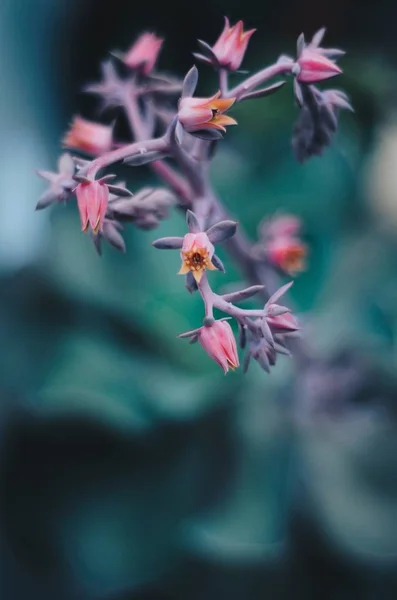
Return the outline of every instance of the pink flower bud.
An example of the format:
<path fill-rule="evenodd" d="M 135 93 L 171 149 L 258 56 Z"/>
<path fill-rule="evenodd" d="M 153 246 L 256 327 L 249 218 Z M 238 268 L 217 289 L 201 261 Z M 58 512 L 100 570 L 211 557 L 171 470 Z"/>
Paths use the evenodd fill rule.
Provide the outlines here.
<path fill-rule="evenodd" d="M 95 180 L 85 183 L 79 183 L 76 188 L 77 202 L 81 220 L 82 228 L 84 232 L 90 227 L 95 234 L 102 230 L 108 204 L 109 194 L 108 186 L 104 183 Z"/>
<path fill-rule="evenodd" d="M 293 215 L 288 214 L 284 214 L 273 217 L 270 222 L 266 220 L 263 224 L 264 233 L 268 236 L 273 238 L 283 236 L 295 236 L 299 235 L 301 228 L 301 222 L 300 218 Z"/>
<path fill-rule="evenodd" d="M 289 312 L 276 316 L 270 316 L 266 318 L 266 320 L 271 329 L 280 332 L 296 331 L 300 329 L 296 318 Z"/>
<path fill-rule="evenodd" d="M 304 48 L 300 56 L 297 61 L 300 70 L 297 74 L 297 80 L 302 83 L 315 83 L 335 76 L 342 73 L 342 70 L 337 66 L 335 62 L 324 56 L 321 52 L 314 49 Z"/>
<path fill-rule="evenodd" d="M 233 71 L 238 70 L 242 62 L 250 39 L 256 29 L 254 29 L 244 32 L 243 27 L 243 23 L 241 20 L 233 26 L 230 26 L 229 20 L 225 16 L 225 26 L 220 36 L 214 45 L 212 50 L 218 60 L 219 64 L 223 67 Z"/>
<path fill-rule="evenodd" d="M 216 268 L 211 261 L 214 254 L 214 246 L 210 241 L 206 233 L 202 232 L 197 233 L 189 233 L 184 236 L 181 252 L 182 264 L 179 274 L 187 274 L 190 270 L 198 283 L 200 282 L 203 274 L 206 269 L 212 270 L 216 270 Z"/>
<path fill-rule="evenodd" d="M 204 326 L 199 329 L 198 336 L 198 340 L 200 344 L 210 357 L 221 366 L 225 374 L 228 372 L 229 368 L 233 370 L 239 366 L 239 361 L 236 344 L 232 329 L 227 321 L 223 320 L 219 320 L 208 326 Z"/>
<path fill-rule="evenodd" d="M 97 156 L 107 152 L 111 149 L 112 145 L 113 127 L 90 121 L 76 115 L 73 120 L 70 128 L 63 140 L 63 145 L 67 147 L 79 150 Z"/>
<path fill-rule="evenodd" d="M 227 110 L 234 104 L 235 98 L 226 99 L 220 98 L 220 91 L 210 98 L 200 98 L 186 97 L 181 99 L 179 106 L 178 117 L 180 122 L 188 132 L 192 132 L 207 129 L 216 129 L 225 132 L 225 127 L 229 125 L 234 125 L 238 123 L 232 118 L 223 114 Z"/>
<path fill-rule="evenodd" d="M 123 57 L 123 61 L 129 68 L 133 69 L 140 70 L 143 75 L 148 76 L 154 68 L 164 40 L 151 33 L 143 33 L 132 46 Z"/>

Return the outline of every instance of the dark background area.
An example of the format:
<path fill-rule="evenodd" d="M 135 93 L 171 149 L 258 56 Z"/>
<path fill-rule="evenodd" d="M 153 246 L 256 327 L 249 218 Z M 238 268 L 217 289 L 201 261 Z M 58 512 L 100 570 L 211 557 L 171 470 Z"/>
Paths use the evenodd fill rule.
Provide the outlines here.
<path fill-rule="evenodd" d="M 254 599 L 351 600 L 394 599 L 397 595 L 397 437 L 396 417 L 397 235 L 396 3 L 392 0 L 354 1 L 203 2 L 199 3 L 66 0 L 3 0 L 0 5 L 0 195 L 0 456 L 1 598 L 8 600 L 171 600 Z M 293 298 L 314 350 L 312 362 L 298 370 L 285 358 L 269 376 L 253 366 L 248 375 L 224 376 L 202 351 L 175 338 L 178 332 L 198 326 L 202 312 L 199 298 L 189 296 L 176 276 L 178 257 L 159 259 L 150 243 L 157 236 L 183 234 L 183 219 L 177 213 L 156 232 L 128 231 L 126 256 L 108 248 L 99 260 L 89 239 L 81 234 L 75 206 L 57 207 L 45 214 L 33 212 L 43 188 L 33 169 L 54 169 L 61 139 L 74 113 L 95 119 L 96 102 L 80 93 L 82 85 L 99 77 L 99 64 L 110 50 L 127 48 L 141 30 L 152 30 L 167 38 L 158 67 L 181 76 L 192 66 L 197 37 L 213 44 L 222 29 L 224 15 L 256 28 L 243 66 L 252 70 L 273 62 L 281 53 L 293 54 L 297 36 L 303 30 L 309 37 L 324 24 L 329 29 L 325 44 L 348 50 L 338 85 L 347 91 L 357 112 L 342 115 L 340 129 L 332 149 L 302 166 L 293 160 L 289 137 L 297 114 L 289 85 L 273 97 L 236 108 L 239 127 L 229 133 L 212 167 L 214 184 L 221 197 L 253 238 L 260 219 L 281 209 L 301 215 L 310 249 L 309 268 L 295 283 Z M 147 170 L 124 171 L 132 192 L 151 180 Z M 207 67 L 200 67 L 200 91 L 209 95 L 215 82 Z M 216 288 L 240 279 L 237 271 L 224 255 L 227 279 L 216 278 Z M 122 116 L 116 126 L 120 137 L 128 135 Z M 112 112 L 102 117 L 108 123 L 119 114 Z"/>

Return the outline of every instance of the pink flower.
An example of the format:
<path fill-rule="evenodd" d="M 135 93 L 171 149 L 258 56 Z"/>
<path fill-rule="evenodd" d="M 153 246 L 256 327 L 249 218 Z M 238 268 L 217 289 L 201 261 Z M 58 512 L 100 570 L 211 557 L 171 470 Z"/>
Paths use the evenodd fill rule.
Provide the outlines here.
<path fill-rule="evenodd" d="M 229 368 L 233 370 L 239 366 L 239 361 L 235 339 L 231 328 L 229 324 L 226 320 L 217 320 L 212 325 L 200 327 L 198 334 L 198 340 L 200 344 L 210 357 L 221 366 L 225 374 L 228 372 Z"/>
<path fill-rule="evenodd" d="M 109 194 L 108 186 L 104 183 L 95 180 L 85 183 L 79 183 L 76 188 L 77 202 L 81 220 L 82 227 L 82 231 L 86 232 L 89 226 L 95 234 L 102 230 L 108 204 Z"/>
<path fill-rule="evenodd" d="M 63 140 L 63 145 L 67 147 L 80 150 L 92 155 L 97 156 L 107 152 L 111 149 L 112 145 L 113 127 L 90 121 L 76 115 L 73 120 L 70 128 Z"/>
<path fill-rule="evenodd" d="M 276 266 L 291 275 L 297 274 L 305 269 L 306 261 L 305 261 L 307 252 L 306 247 L 299 239 L 288 235 L 280 236 L 269 241 L 266 245 L 266 254 L 268 259 Z"/>
<path fill-rule="evenodd" d="M 342 71 L 334 61 L 323 55 L 321 49 L 310 48 L 306 47 L 302 51 L 300 56 L 297 61 L 300 70 L 297 74 L 297 80 L 302 83 L 315 83 L 335 76 L 342 73 Z"/>
<path fill-rule="evenodd" d="M 212 50 L 221 66 L 233 71 L 238 70 L 243 60 L 250 38 L 257 29 L 254 29 L 244 32 L 243 27 L 243 23 L 241 20 L 233 26 L 231 26 L 227 17 L 225 17 L 225 26 L 220 36 L 214 45 Z"/>
<path fill-rule="evenodd" d="M 143 33 L 126 53 L 123 58 L 123 62 L 132 69 L 140 70 L 143 75 L 148 76 L 152 71 L 155 65 L 164 40 L 151 33 Z"/>
<path fill-rule="evenodd" d="M 202 232 L 198 233 L 189 233 L 184 236 L 181 251 L 182 265 L 178 274 L 185 274 L 191 271 L 195 279 L 198 283 L 200 282 L 203 274 L 206 269 L 212 270 L 216 270 L 216 268 L 211 261 L 214 254 L 214 246 L 210 241 L 206 233 Z"/>
<path fill-rule="evenodd" d="M 214 129 L 226 132 L 225 126 L 238 124 L 232 117 L 222 114 L 234 104 L 235 98 L 226 99 L 220 98 L 220 91 L 210 98 L 201 98 L 185 97 L 180 100 L 178 115 L 179 121 L 188 132 L 192 132 L 206 129 L 209 130 Z"/>

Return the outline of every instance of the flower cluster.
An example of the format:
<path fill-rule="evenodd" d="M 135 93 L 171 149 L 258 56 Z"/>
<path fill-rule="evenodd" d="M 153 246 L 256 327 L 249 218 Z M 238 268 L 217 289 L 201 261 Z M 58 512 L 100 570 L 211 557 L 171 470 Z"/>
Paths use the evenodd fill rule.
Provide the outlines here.
<path fill-rule="evenodd" d="M 178 274 L 193 275 L 205 306 L 205 315 L 203 327 L 181 334 L 181 338 L 188 338 L 191 342 L 198 341 L 210 357 L 214 359 L 226 373 L 240 365 L 235 341 L 231 326 L 223 319 L 215 321 L 213 313 L 214 308 L 218 309 L 236 320 L 240 331 L 239 339 L 241 348 L 246 350 L 246 358 L 244 363 L 247 369 L 251 358 L 255 358 L 264 370 L 275 364 L 278 353 L 289 354 L 287 347 L 287 337 L 299 329 L 296 319 L 291 315 L 288 308 L 277 305 L 276 302 L 291 284 L 284 286 L 272 295 L 262 310 L 247 310 L 239 307 L 234 304 L 263 291 L 263 286 L 253 286 L 230 294 L 218 295 L 211 288 L 207 275 L 207 270 L 224 270 L 222 263 L 215 253 L 214 244 L 223 242 L 236 235 L 237 223 L 232 221 L 219 221 L 206 231 L 201 231 L 199 222 L 195 214 L 187 210 L 187 224 L 189 231 L 184 237 L 161 238 L 152 243 L 157 249 L 179 249 L 183 265 Z"/>
<path fill-rule="evenodd" d="M 85 91 L 100 96 L 103 111 L 113 107 L 122 108 L 128 121 L 133 139 L 130 144 L 115 139 L 114 127 L 75 116 L 63 140 L 63 146 L 84 156 L 73 156 L 67 152 L 58 160 L 58 172 L 37 171 L 50 184 L 37 204 L 37 210 L 61 202 L 76 201 L 83 232 L 88 233 L 100 255 L 103 240 L 123 253 L 126 249 L 122 233 L 128 223 L 147 230 L 155 229 L 174 207 L 185 213 L 188 231 L 184 237 L 161 238 L 152 243 L 157 249 L 179 249 L 181 260 L 180 275 L 184 275 L 186 288 L 190 293 L 199 292 L 204 306 L 203 325 L 179 336 L 199 343 L 211 358 L 226 372 L 239 366 L 238 345 L 245 351 L 243 364 L 246 371 L 252 358 L 267 372 L 280 354 L 290 355 L 290 339 L 298 335 L 298 322 L 287 307 L 277 303 L 292 284 L 278 285 L 278 278 L 297 274 L 305 268 L 307 249 L 300 236 L 301 223 L 295 216 L 285 215 L 264 219 L 259 226 L 259 239 L 252 242 L 229 216 L 227 210 L 211 185 L 209 166 L 218 142 L 236 121 L 230 113 L 240 101 L 264 98 L 281 90 L 291 75 L 293 83 L 293 93 L 299 108 L 299 115 L 293 131 L 292 146 L 297 159 L 302 162 L 312 156 L 321 154 L 332 141 L 338 126 L 338 114 L 341 109 L 352 110 L 346 94 L 336 89 L 321 90 L 316 84 L 342 73 L 336 61 L 344 52 L 321 47 L 325 30 L 319 30 L 308 44 L 302 35 L 298 38 L 296 59 L 284 54 L 271 65 L 245 77 L 232 88 L 229 84 L 230 71 L 238 74 L 255 29 L 245 30 L 242 20 L 232 26 L 226 17 L 224 28 L 213 46 L 199 40 L 201 52 L 193 57 L 215 69 L 218 80 L 216 87 L 205 96 L 195 96 L 199 71 L 193 66 L 182 80 L 157 72 L 156 67 L 164 40 L 153 33 L 145 32 L 124 52 L 112 52 L 112 58 L 102 64 L 102 80 L 85 86 Z M 224 242 L 249 286 L 230 293 L 218 294 L 211 287 L 208 271 L 225 271 L 224 266 L 216 251 L 217 244 Z M 117 162 L 133 167 L 148 165 L 166 187 L 145 188 L 132 195 L 123 181 L 114 182 L 115 174 L 98 174 Z M 240 308 L 239 303 L 255 295 L 262 296 L 261 307 L 248 309 Z M 237 345 L 229 319 L 235 319 L 238 331 Z M 226 315 L 215 320 L 214 310 Z"/>

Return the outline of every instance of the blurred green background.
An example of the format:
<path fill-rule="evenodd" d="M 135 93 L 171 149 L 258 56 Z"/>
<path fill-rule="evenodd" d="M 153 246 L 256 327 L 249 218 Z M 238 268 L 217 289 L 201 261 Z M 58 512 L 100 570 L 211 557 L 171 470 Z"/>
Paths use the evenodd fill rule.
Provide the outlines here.
<path fill-rule="evenodd" d="M 135 3 L 125 0 L 2 0 L 0 7 L 0 183 L 0 349 L 0 446 L 1 599 L 10 600 L 149 600 L 352 599 L 397 598 L 397 412 L 396 408 L 397 244 L 397 85 L 395 28 L 396 0 L 301 0 L 188 3 L 176 0 Z M 203 312 L 199 297 L 187 295 L 181 278 L 174 276 L 179 266 L 178 253 L 157 253 L 150 244 L 158 236 L 183 234 L 183 218 L 177 214 L 153 232 L 126 231 L 127 255 L 121 255 L 107 246 L 100 260 L 89 238 L 81 234 L 76 207 L 56 207 L 46 213 L 33 213 L 44 186 L 33 170 L 55 168 L 60 141 L 74 112 L 95 119 L 95 101 L 79 93 L 83 84 L 99 77 L 99 64 L 111 49 L 126 48 L 143 28 L 167 38 L 158 66 L 182 76 L 191 65 L 197 37 L 213 43 L 222 29 L 224 15 L 258 29 L 251 42 L 244 67 L 253 70 L 273 61 L 282 53 L 294 54 L 295 39 L 302 30 L 309 36 L 324 25 L 328 27 L 327 45 L 348 50 L 338 84 L 347 91 L 357 112 L 343 115 L 333 148 L 302 166 L 294 161 L 289 140 L 296 113 L 290 83 L 275 96 L 239 106 L 235 112 L 240 126 L 229 132 L 213 163 L 213 183 L 225 203 L 254 239 L 260 219 L 280 209 L 301 215 L 310 249 L 309 268 L 295 283 L 293 297 L 312 348 L 313 359 L 296 371 L 291 360 L 282 357 L 269 377 L 254 363 L 246 377 L 239 373 L 225 377 L 200 348 L 176 339 L 176 333 L 199 326 Z M 228 275 L 213 274 L 216 290 L 239 280 L 239 274 L 223 253 Z M 152 180 L 145 169 L 124 171 L 133 192 Z M 215 85 L 209 69 L 200 67 L 200 92 L 209 94 Z"/>

